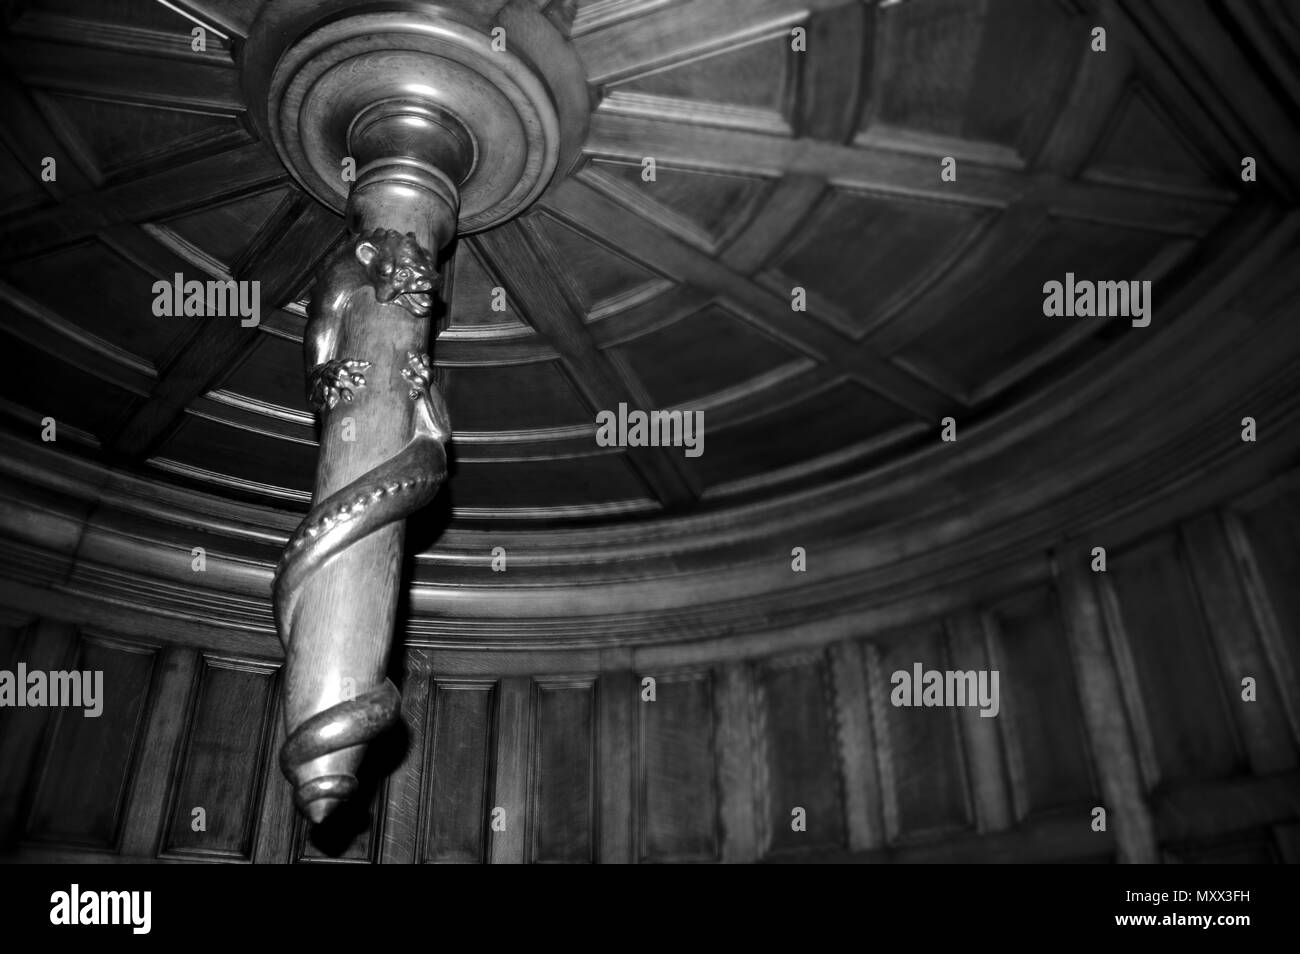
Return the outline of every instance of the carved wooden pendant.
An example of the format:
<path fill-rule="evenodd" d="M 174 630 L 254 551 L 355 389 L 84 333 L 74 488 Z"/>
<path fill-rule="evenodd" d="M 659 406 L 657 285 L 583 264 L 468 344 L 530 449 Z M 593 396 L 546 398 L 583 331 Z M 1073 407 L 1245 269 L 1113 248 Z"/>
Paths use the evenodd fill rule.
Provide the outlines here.
<path fill-rule="evenodd" d="M 401 12 L 366 3 L 289 0 L 268 6 L 250 34 L 244 79 L 255 116 L 295 178 L 318 199 L 344 213 L 351 237 L 318 274 L 304 344 L 309 397 L 321 416 L 320 454 L 312 509 L 287 545 L 276 573 L 274 596 L 278 630 L 287 652 L 285 710 L 288 738 L 280 757 L 300 812 L 319 823 L 354 792 L 366 744 L 398 721 L 401 697 L 385 675 L 400 592 L 399 573 L 407 516 L 433 499 L 446 476 L 446 443 L 452 434 L 446 408 L 432 378 L 429 351 L 430 312 L 441 281 L 436 268 L 437 254 L 461 232 L 484 230 L 522 211 L 541 193 L 585 133 L 586 91 L 576 57 L 535 5 L 524 2 L 407 5 Z"/>

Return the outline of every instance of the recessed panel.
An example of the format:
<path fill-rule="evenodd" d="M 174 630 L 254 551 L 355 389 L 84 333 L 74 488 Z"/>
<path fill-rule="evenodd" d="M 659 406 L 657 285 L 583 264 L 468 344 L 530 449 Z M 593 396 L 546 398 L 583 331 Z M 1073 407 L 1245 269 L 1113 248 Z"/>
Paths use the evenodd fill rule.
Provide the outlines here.
<path fill-rule="evenodd" d="M 997 636 L 992 655 L 999 673 L 1000 710 L 996 720 L 1002 732 L 1020 818 L 1086 801 L 1094 794 L 1088 758 L 1089 748 L 1070 660 L 1055 599 L 1049 590 L 1033 590 L 997 603 L 990 611 Z"/>
<path fill-rule="evenodd" d="M 593 857 L 594 831 L 594 685 L 586 682 L 562 683 L 540 683 L 535 686 L 533 779 L 531 805 L 531 860 L 535 862 L 591 862 Z"/>
<path fill-rule="evenodd" d="M 788 69 L 792 58 L 788 34 L 783 33 L 777 37 L 741 46 L 729 47 L 611 84 L 608 89 L 622 93 L 636 93 L 661 99 L 705 102 L 767 111 L 779 115 L 785 111 Z"/>
<path fill-rule="evenodd" d="M 1211 648 L 1193 584 L 1173 537 L 1163 536 L 1111 558 L 1106 577 L 1118 600 L 1127 649 L 1133 663 L 1131 694 L 1139 700 L 1147 722 L 1161 779 L 1167 782 L 1222 778 L 1244 768 L 1235 742 L 1233 725 L 1225 706 L 1224 681 Z"/>
<path fill-rule="evenodd" d="M 829 674 L 822 656 L 780 658 L 760 665 L 755 672 L 760 717 L 760 757 L 766 770 L 757 777 L 766 779 L 764 824 L 767 832 L 766 850 L 776 853 L 842 846 L 844 839 L 843 795 Z"/>
<path fill-rule="evenodd" d="M 665 862 L 716 860 L 718 850 L 716 772 L 713 743 L 712 681 L 708 672 L 683 675 L 656 676 L 656 697 L 653 702 L 639 701 L 640 737 L 640 859 Z"/>
<path fill-rule="evenodd" d="M 457 475 L 446 492 L 451 505 L 457 509 L 482 509 L 487 516 L 507 513 L 507 508 L 544 508 L 553 507 L 594 508 L 597 512 L 605 505 L 646 500 L 648 492 L 628 463 L 624 453 L 602 453 L 587 457 L 490 463 L 462 460 L 457 466 Z"/>
<path fill-rule="evenodd" d="M 795 403 L 737 425 L 718 430 L 709 429 L 709 414 L 705 413 L 705 437 L 703 454 L 692 462 L 709 486 L 733 480 L 759 476 L 784 467 L 805 463 L 819 456 L 833 453 L 882 434 L 910 420 L 906 413 L 884 399 L 853 383 L 843 382 Z"/>
<path fill-rule="evenodd" d="M 1148 232 L 1071 220 L 1053 219 L 1037 235 L 1027 236 L 1019 258 L 988 274 L 951 313 L 900 350 L 897 357 L 923 372 L 931 368 L 971 393 L 1065 336 L 1078 335 L 1081 327 L 1099 332 L 1116 321 L 1131 329 L 1131 317 L 1051 317 L 1044 315 L 1044 284 L 1050 281 L 1065 283 L 1067 271 L 1078 282 L 1143 280 L 1143 268 L 1164 246 L 1168 237 Z M 1153 322 L 1161 322 L 1158 299 Z"/>
<path fill-rule="evenodd" d="M 847 332 L 859 336 L 905 301 L 911 293 L 952 262 L 991 213 L 986 209 L 949 203 L 913 201 L 836 189 L 825 198 L 811 218 L 799 228 L 789 252 L 771 263 L 785 280 L 780 281 L 782 294 L 789 294 L 792 282 L 836 308 L 837 314 L 820 316 L 815 303 L 808 312 L 816 317 L 828 317 Z"/>
<path fill-rule="evenodd" d="M 913 632 L 879 654 L 874 692 L 882 702 L 877 708 L 884 714 L 876 728 L 877 743 L 882 753 L 882 783 L 885 787 L 886 825 L 892 840 L 932 837 L 968 828 L 972 822 L 960 736 L 953 708 L 942 705 L 893 705 L 894 690 L 904 691 L 914 683 L 915 665 L 919 663 L 923 674 L 930 670 L 944 672 L 951 668 L 942 634 L 938 630 Z M 909 682 L 895 681 L 894 673 L 905 673 Z"/>
<path fill-rule="evenodd" d="M 302 344 L 266 332 L 260 335 L 257 343 L 248 355 L 221 383 L 221 389 L 268 404 L 306 414 L 311 410 L 306 397 L 306 380 Z"/>
<path fill-rule="evenodd" d="M 1176 125 L 1151 93 L 1140 87 L 1134 87 L 1117 109 L 1117 115 L 1099 146 L 1098 153 L 1088 167 L 1087 174 L 1092 176 L 1162 186 L 1177 185 L 1206 186 L 1211 184 L 1211 177 L 1204 162 L 1193 147 L 1178 131 Z"/>
<path fill-rule="evenodd" d="M 49 95 L 91 153 L 99 170 L 108 175 L 139 165 L 164 160 L 182 150 L 201 147 L 206 142 L 222 136 L 230 145 L 251 139 L 234 117 L 195 110 L 185 110 L 60 94 Z M 193 26 L 177 23 L 177 32 L 190 30 Z"/>
<path fill-rule="evenodd" d="M 799 359 L 799 355 L 760 332 L 719 305 L 711 305 L 668 326 L 611 349 L 628 363 L 658 407 L 672 407 L 737 387 Z M 725 353 L 728 359 L 719 362 L 718 356 Z"/>
<path fill-rule="evenodd" d="M 261 664 L 243 663 L 221 658 L 204 657 L 182 755 L 182 766 L 163 843 L 164 854 L 251 859 L 262 783 L 272 766 L 269 747 L 276 669 Z M 202 827 L 196 825 L 195 809 L 202 809 Z"/>
<path fill-rule="evenodd" d="M 274 190 L 213 206 L 160 223 L 186 241 L 229 269 L 249 248 L 255 238 L 290 193 L 286 190 Z"/>
<path fill-rule="evenodd" d="M 57 425 L 65 423 L 103 439 L 112 434 L 125 418 L 137 397 L 85 372 L 74 365 L 63 362 L 59 358 L 0 331 L 0 344 L 10 363 L 11 372 L 0 377 L 0 396 L 32 412 L 38 420 L 48 416 L 54 418 Z M 33 419 L 31 435 L 34 440 L 40 440 L 40 426 Z M 0 303 L 0 322 L 4 321 L 8 307 Z M 85 395 L 95 394 L 94 401 L 87 401 Z"/>
<path fill-rule="evenodd" d="M 887 125 L 941 136 L 993 143 L 1017 149 L 1030 146 L 1033 134 L 1049 116 L 1080 55 L 1084 55 L 1089 34 L 1069 19 L 1061 4 L 1036 0 L 992 0 L 984 4 L 964 0 L 935 0 L 923 3 L 906 2 L 877 7 L 878 109 L 873 119 Z"/>
<path fill-rule="evenodd" d="M 656 162 L 653 181 L 645 178 L 645 167 L 640 163 L 594 159 L 585 175 L 641 214 L 711 251 L 731 238 L 748 222 L 772 187 L 772 180 L 755 176 L 681 167 Z"/>
<path fill-rule="evenodd" d="M 484 367 L 455 367 L 448 373 L 446 397 L 451 420 L 457 431 L 507 431 L 589 424 L 594 426 L 595 414 L 589 411 L 557 362 L 538 362 L 520 365 Z"/>
<path fill-rule="evenodd" d="M 211 476 L 194 478 L 210 481 L 220 486 L 249 493 L 275 496 L 278 489 L 310 494 L 314 485 L 317 454 L 316 446 L 241 428 L 190 414 L 176 433 L 158 452 L 156 456 L 208 472 Z"/>
<path fill-rule="evenodd" d="M 449 308 L 450 328 L 459 330 L 506 326 L 522 331 L 531 331 L 521 318 L 503 284 L 487 267 L 477 253 L 477 246 L 469 239 L 462 239 L 458 244 L 452 267 L 449 271 L 451 291 Z"/>
<path fill-rule="evenodd" d="M 40 777 L 27 823 L 27 838 L 107 850 L 116 849 L 121 836 L 127 790 L 132 776 L 156 660 L 155 649 L 87 636 L 83 638 L 71 667 L 102 685 L 101 711 L 97 717 L 86 717 L 84 707 L 59 707 L 43 758 Z"/>
<path fill-rule="evenodd" d="M 539 215 L 534 218 L 539 228 L 554 246 L 559 259 L 564 265 L 564 277 L 581 297 L 586 310 L 590 312 L 613 300 L 630 294 L 660 280 L 660 276 L 600 242 L 546 215 Z"/>
<path fill-rule="evenodd" d="M 90 333 L 157 365 L 183 340 L 197 332 L 204 321 L 239 321 L 238 317 L 157 316 L 153 313 L 156 296 L 152 286 L 158 281 L 173 282 L 173 274 L 152 274 L 123 258 L 99 242 L 90 242 L 2 268 L 0 277 L 73 324 L 83 327 Z"/>
<path fill-rule="evenodd" d="M 479 863 L 484 860 L 486 828 L 489 822 L 488 789 L 488 765 L 494 694 L 494 683 L 470 684 L 434 680 L 432 719 L 426 776 L 428 790 L 424 824 L 423 860 L 429 862 Z"/>

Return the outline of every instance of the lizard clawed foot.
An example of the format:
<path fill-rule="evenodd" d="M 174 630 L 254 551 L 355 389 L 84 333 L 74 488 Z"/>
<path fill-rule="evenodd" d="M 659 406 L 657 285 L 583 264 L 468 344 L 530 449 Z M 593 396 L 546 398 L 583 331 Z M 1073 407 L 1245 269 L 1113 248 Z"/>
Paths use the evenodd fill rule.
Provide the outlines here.
<path fill-rule="evenodd" d="M 450 437 L 452 429 L 444 399 L 438 388 L 432 385 L 432 375 L 433 371 L 428 354 L 418 355 L 413 352 L 407 352 L 408 366 L 402 370 L 402 376 L 412 386 L 409 395 L 412 400 L 424 399 L 428 416 L 427 425 L 438 439 L 445 441 Z"/>
<path fill-rule="evenodd" d="M 334 408 L 340 400 L 350 403 L 354 398 L 354 390 L 364 387 L 366 382 L 363 372 L 370 367 L 371 362 L 357 359 L 334 359 L 321 364 L 311 372 L 309 400 L 314 407 L 321 410 Z"/>
<path fill-rule="evenodd" d="M 401 370 L 402 377 L 412 386 L 408 396 L 413 400 L 418 400 L 422 393 L 427 392 L 431 389 L 432 369 L 428 354 L 418 355 L 413 352 L 407 352 L 407 367 Z"/>

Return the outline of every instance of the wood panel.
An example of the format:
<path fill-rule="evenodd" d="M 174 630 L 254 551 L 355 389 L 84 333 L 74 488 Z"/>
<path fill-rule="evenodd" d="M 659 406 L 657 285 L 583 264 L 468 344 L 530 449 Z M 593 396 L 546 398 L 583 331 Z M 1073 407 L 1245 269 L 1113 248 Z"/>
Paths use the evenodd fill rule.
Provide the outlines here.
<path fill-rule="evenodd" d="M 329 823 L 319 826 L 313 825 L 294 812 L 294 863 L 310 863 L 374 864 L 379 860 L 388 801 L 387 796 L 388 779 L 383 772 L 392 772 L 392 759 L 377 755 L 370 757 L 370 765 L 363 761 L 359 779 L 361 786 L 357 794 L 331 817 Z M 388 767 L 382 770 L 372 766 L 385 762 Z M 392 743 L 395 733 L 380 741 Z"/>
<path fill-rule="evenodd" d="M 146 722 L 140 756 L 140 766 L 132 781 L 121 851 L 125 856 L 157 857 L 167 822 L 178 769 L 184 756 L 187 715 L 192 710 L 191 701 L 201 660 L 200 651 L 189 647 L 167 646 L 162 651 L 157 673 L 158 689 Z"/>
<path fill-rule="evenodd" d="M 1125 701 L 1120 672 L 1108 644 L 1105 611 L 1088 567 L 1089 556 L 1082 546 L 1068 549 L 1052 562 L 1057 581 L 1071 662 L 1078 680 L 1083 713 L 1106 810 L 1109 818 L 1107 832 L 1113 831 L 1120 862 L 1148 864 L 1157 860 L 1156 832 L 1150 809 L 1144 795 L 1141 758 Z"/>
<path fill-rule="evenodd" d="M 278 771 L 269 748 L 277 681 L 278 667 L 257 662 L 205 654 L 199 669 L 188 715 L 183 757 L 171 802 L 171 809 L 162 842 L 162 856 L 206 858 L 217 857 L 251 861 L 261 802 L 261 790 L 271 772 Z M 195 830 L 194 811 L 198 807 L 204 809 L 205 830 Z"/>
<path fill-rule="evenodd" d="M 499 830 L 494 829 L 491 834 L 490 860 L 494 863 L 524 863 L 527 859 L 529 780 L 531 760 L 532 679 L 526 676 L 510 676 L 501 680 L 498 692 L 496 742 L 493 761 L 492 809 L 503 808 L 504 826 Z"/>
<path fill-rule="evenodd" d="M 534 748 L 530 805 L 530 861 L 535 862 L 592 862 L 595 843 L 595 685 L 592 679 L 546 679 L 535 683 Z"/>
<path fill-rule="evenodd" d="M 842 846 L 845 842 L 844 805 L 839 760 L 839 749 L 829 674 L 824 657 L 800 655 L 765 661 L 755 668 L 758 757 L 756 780 L 763 809 L 761 816 L 764 856 Z M 806 830 L 795 830 L 795 809 L 802 809 Z"/>
<path fill-rule="evenodd" d="M 718 801 L 716 789 L 717 768 L 714 759 L 713 692 L 710 672 L 653 675 L 656 680 L 656 701 L 641 701 L 637 709 L 639 725 L 638 804 L 639 860 L 660 862 L 711 861 L 718 857 Z"/>
<path fill-rule="evenodd" d="M 24 806 L 38 777 L 43 738 L 56 712 L 48 708 L 0 708 L 0 764 L 6 768 L 0 775 L 0 843 L 7 847 L 19 839 L 24 821 Z M 30 672 L 66 669 L 77 650 L 77 632 L 70 624 L 42 619 L 31 624 L 15 636 L 12 645 L 11 669 L 21 661 L 26 663 Z"/>
<path fill-rule="evenodd" d="M 1277 675 L 1280 699 L 1288 715 L 1294 740 L 1300 741 L 1300 593 L 1294 583 L 1300 576 L 1300 493 L 1292 481 L 1234 510 L 1229 516 L 1227 525 L 1234 554 L 1242 570 L 1252 613 L 1271 668 Z"/>
<path fill-rule="evenodd" d="M 1218 513 L 1209 513 L 1183 524 L 1181 536 L 1222 672 L 1225 701 L 1235 721 L 1253 772 L 1262 775 L 1294 769 L 1297 764 L 1297 747 L 1288 724 L 1285 701 L 1279 679 L 1280 673 L 1271 666 Z M 1244 699 L 1246 678 L 1254 681 L 1253 699 Z"/>
<path fill-rule="evenodd" d="M 1078 700 L 1079 693 L 1054 593 L 1046 588 L 1027 591 L 997 602 L 989 610 L 993 663 L 1000 673 L 1002 708 L 998 718 L 1005 742 L 1016 816 L 1019 822 L 1048 810 L 1086 810 L 1096 790 L 1088 755 L 1086 731 Z"/>
<path fill-rule="evenodd" d="M 997 662 L 989 642 L 993 627 L 988 619 L 975 612 L 966 611 L 951 616 L 946 620 L 945 635 L 951 665 L 955 671 L 975 674 L 977 689 L 981 677 L 985 678 L 991 706 L 996 705 L 996 715 L 992 708 L 985 709 L 984 698 L 978 695 L 973 701 L 967 694 L 967 705 L 955 710 L 968 777 L 968 783 L 976 829 L 982 833 L 1007 829 L 1014 824 L 1013 795 L 1002 728 L 1005 724 L 1003 705 L 1009 689 L 1006 674 Z M 998 678 L 996 689 L 991 681 Z"/>
<path fill-rule="evenodd" d="M 641 704 L 641 688 L 634 671 L 624 669 L 602 674 L 598 688 L 598 745 L 599 835 L 598 858 L 601 863 L 627 864 L 637 860 L 637 829 L 645 830 L 637 817 L 637 767 L 643 749 L 638 743 L 639 723 L 637 709 Z"/>
<path fill-rule="evenodd" d="M 59 709 L 46 744 L 26 829 L 27 839 L 111 851 L 117 849 L 122 832 L 125 797 L 135 764 L 150 696 L 157 653 L 155 648 L 104 636 L 83 634 L 70 669 L 103 673 L 103 709 L 99 717 L 86 717 L 79 708 Z"/>
<path fill-rule="evenodd" d="M 1115 609 L 1113 617 L 1123 631 L 1112 635 L 1119 647 L 1129 708 L 1141 709 L 1149 738 L 1152 778 L 1168 783 L 1226 776 L 1243 767 L 1234 726 L 1225 704 L 1222 676 L 1210 647 L 1196 593 L 1174 536 L 1164 535 L 1119 554 L 1112 554 L 1105 578 Z"/>
<path fill-rule="evenodd" d="M 426 804 L 422 808 L 424 819 L 420 861 L 476 863 L 484 861 L 490 812 L 487 802 L 496 681 L 462 681 L 433 678 L 432 683 L 425 773 Z"/>
<path fill-rule="evenodd" d="M 758 775 L 754 730 L 752 674 L 748 663 L 730 662 L 715 670 L 715 724 L 717 728 L 715 739 L 715 759 L 718 766 L 722 860 L 729 863 L 746 863 L 756 860 L 758 853 Z"/>
<path fill-rule="evenodd" d="M 950 668 L 942 632 L 934 628 L 909 633 L 890 646 L 877 649 L 872 664 L 876 743 L 881 754 L 886 829 L 891 843 L 934 837 L 970 828 L 974 821 L 955 714 L 950 707 L 900 707 L 892 705 L 890 697 L 894 687 L 891 681 L 894 672 L 905 671 L 911 679 L 914 663 L 921 662 L 923 670 L 945 670 Z"/>

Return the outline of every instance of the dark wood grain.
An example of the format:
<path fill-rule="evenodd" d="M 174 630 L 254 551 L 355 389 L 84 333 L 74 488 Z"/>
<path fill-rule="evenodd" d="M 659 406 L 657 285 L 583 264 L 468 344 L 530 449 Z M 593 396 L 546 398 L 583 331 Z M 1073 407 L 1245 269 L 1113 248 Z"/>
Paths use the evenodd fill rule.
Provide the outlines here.
<path fill-rule="evenodd" d="M 635 407 L 630 390 L 597 348 L 583 322 L 583 311 L 570 303 L 553 277 L 561 273 L 564 265 L 549 253 L 530 222 L 511 223 L 478 238 L 478 243 L 498 274 L 504 278 L 525 318 L 558 350 L 576 387 L 582 391 L 593 412 L 603 410 L 617 411 L 620 402 Z M 678 448 L 632 448 L 627 455 L 657 498 L 666 507 L 685 506 L 699 494 Z"/>
<path fill-rule="evenodd" d="M 1144 797 L 1145 790 L 1138 754 L 1134 744 L 1119 675 L 1108 645 L 1105 614 L 1088 567 L 1089 552 L 1081 547 L 1057 555 L 1055 566 L 1071 659 L 1078 682 L 1080 699 L 1108 822 L 1108 831 L 1113 830 L 1121 861 L 1132 863 L 1152 863 L 1157 859 L 1156 834 L 1150 808 Z"/>
<path fill-rule="evenodd" d="M 421 861 L 478 863 L 484 860 L 491 806 L 486 803 L 494 691 L 494 683 L 465 683 L 435 681 L 432 692 L 431 723 L 428 746 L 428 794 Z"/>
<path fill-rule="evenodd" d="M 715 766 L 712 687 L 710 675 L 706 672 L 658 676 L 655 702 L 638 701 L 639 745 L 639 860 L 656 862 L 713 861 L 718 857 L 716 770 Z"/>
<path fill-rule="evenodd" d="M 1083 715 L 1078 704 L 1079 690 L 1072 671 L 1055 594 L 1040 588 L 1011 596 L 992 605 L 983 620 L 991 649 L 991 662 L 1001 673 L 1002 710 L 996 720 L 1004 739 L 1010 788 L 1017 822 L 1051 810 L 1082 810 L 1094 793 L 1094 770 L 1090 764 Z"/>
<path fill-rule="evenodd" d="M 195 398 L 216 386 L 261 340 L 262 332 L 235 319 L 214 319 L 205 322 L 188 346 L 165 371 L 148 401 L 143 403 L 114 439 L 113 451 L 130 460 L 147 457 L 170 436 L 183 419 L 184 410 Z M 343 236 L 339 216 L 312 201 L 300 200 L 267 223 L 249 255 L 234 269 L 235 280 L 261 282 L 261 306 L 266 311 L 300 295 L 315 268 Z"/>
<path fill-rule="evenodd" d="M 562 681 L 539 680 L 534 687 L 536 692 L 530 822 L 531 832 L 530 862 L 589 862 L 595 860 L 595 778 L 594 749 L 595 727 L 595 691 L 591 681 Z"/>
<path fill-rule="evenodd" d="M 273 765 L 269 748 L 276 669 L 265 664 L 205 656 L 199 670 L 193 706 L 189 712 L 184 761 L 180 768 L 161 845 L 163 854 L 196 857 L 224 856 L 252 861 L 262 786 Z M 205 830 L 195 831 L 194 808 L 204 808 Z"/>
<path fill-rule="evenodd" d="M 103 672 L 103 709 L 99 718 L 86 718 L 80 708 L 62 708 L 55 713 L 25 829 L 26 837 L 36 841 L 68 843 L 112 851 L 119 846 L 125 820 L 125 797 L 135 768 L 156 665 L 156 651 L 151 647 L 82 635 L 75 659 L 68 668 Z"/>
<path fill-rule="evenodd" d="M 756 669 L 759 756 L 760 794 L 763 800 L 766 854 L 844 845 L 845 840 L 839 747 L 825 661 L 822 657 L 789 657 L 774 660 Z M 795 830 L 795 809 L 802 809 L 806 830 Z"/>

